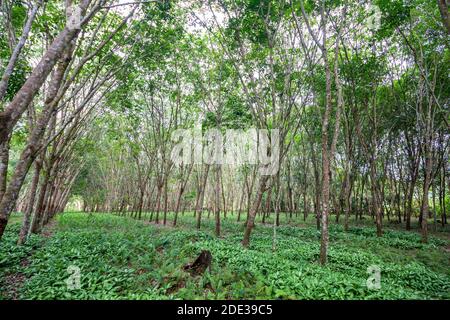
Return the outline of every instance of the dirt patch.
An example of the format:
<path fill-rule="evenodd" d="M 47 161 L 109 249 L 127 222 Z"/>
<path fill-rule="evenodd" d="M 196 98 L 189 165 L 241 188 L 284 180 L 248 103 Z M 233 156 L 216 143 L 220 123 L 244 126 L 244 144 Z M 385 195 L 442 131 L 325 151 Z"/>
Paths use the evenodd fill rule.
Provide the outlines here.
<path fill-rule="evenodd" d="M 56 227 L 57 221 L 56 223 L 56 219 L 52 219 L 43 229 L 41 233 L 42 236 L 46 238 L 48 238 L 52 236 Z"/>
<path fill-rule="evenodd" d="M 24 273 L 20 272 L 16 273 L 11 273 L 4 276 L 2 284 L 3 288 L 3 292 L 2 295 L 6 298 L 12 300 L 19 300 L 19 292 L 21 288 L 25 282 L 27 278 Z M 24 258 L 20 264 L 23 268 L 27 267 L 30 263 L 28 258 Z"/>
<path fill-rule="evenodd" d="M 21 262 L 21 266 L 24 268 L 30 265 L 30 263 L 28 259 L 23 259 Z"/>
<path fill-rule="evenodd" d="M 154 221 L 147 221 L 139 220 L 137 221 L 142 221 L 142 224 L 145 225 L 151 225 L 157 228 L 162 229 L 179 228 L 179 229 L 188 230 L 189 228 L 183 225 L 178 224 L 174 226 L 174 222 L 170 220 L 171 221 L 167 220 L 165 225 L 162 220 L 158 223 L 157 223 Z"/>
<path fill-rule="evenodd" d="M 208 291 L 212 292 L 210 293 L 215 293 L 215 291 L 211 284 L 211 282 L 210 284 L 209 282 L 204 285 L 205 292 Z"/>
<path fill-rule="evenodd" d="M 3 292 L 0 292 L 6 299 L 17 300 L 20 298 L 19 294 L 20 290 L 27 279 L 26 275 L 20 271 L 15 273 L 11 273 L 4 276 L 2 283 L 3 288 Z M 53 234 L 57 224 L 56 219 L 52 219 L 44 228 L 41 233 L 42 236 L 47 239 L 51 237 Z M 30 252 L 29 256 L 22 259 L 19 265 L 24 269 L 30 265 L 29 257 L 33 256 L 34 250 Z"/>
<path fill-rule="evenodd" d="M 185 280 L 181 279 L 178 281 L 168 289 L 166 291 L 167 294 L 172 294 L 176 292 L 180 289 L 185 287 L 186 285 L 186 284 Z"/>
<path fill-rule="evenodd" d="M 4 291 L 4 295 L 5 295 L 7 299 L 16 300 L 20 299 L 19 298 L 19 291 L 26 279 L 26 276 L 22 273 L 16 273 L 14 274 L 10 274 L 5 276 L 3 281 L 3 285 L 5 289 Z"/>
<path fill-rule="evenodd" d="M 151 287 L 157 288 L 158 286 L 159 288 L 159 282 L 155 279 L 151 279 L 150 282 Z"/>
<path fill-rule="evenodd" d="M 138 268 L 140 269 L 136 270 L 136 274 L 140 275 L 144 274 L 148 272 L 148 270 L 142 268 Z"/>

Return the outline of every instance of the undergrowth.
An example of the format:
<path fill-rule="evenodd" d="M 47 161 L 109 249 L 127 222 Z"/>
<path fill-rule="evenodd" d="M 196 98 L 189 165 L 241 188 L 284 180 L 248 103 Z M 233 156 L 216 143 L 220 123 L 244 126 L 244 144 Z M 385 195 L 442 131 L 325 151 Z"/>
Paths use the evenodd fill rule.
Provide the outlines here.
<path fill-rule="evenodd" d="M 20 290 L 20 298 L 25 299 L 450 299 L 450 275 L 448 271 L 450 256 L 443 248 L 449 243 L 441 238 L 431 237 L 428 244 L 421 243 L 418 233 L 386 230 L 381 238 L 377 238 L 372 227 L 352 227 L 346 233 L 340 225 L 330 225 L 330 245 L 328 265 L 322 266 L 318 262 L 320 232 L 312 225 L 302 227 L 289 225 L 277 227 L 275 247 L 273 241 L 273 229 L 271 225 L 257 225 L 252 235 L 250 248 L 244 249 L 241 245 L 243 224 L 230 219 L 224 219 L 222 226 L 223 235 L 219 240 L 213 235 L 214 221 L 205 219 L 201 231 L 194 230 L 195 221 L 193 217 L 181 216 L 177 228 L 160 226 L 110 214 L 64 213 L 58 217 L 58 225 L 51 238 L 45 239 L 38 235 L 33 235 L 25 246 L 16 246 L 19 224 L 9 225 L 0 244 L 0 283 L 9 274 L 20 271 L 26 275 L 26 280 Z M 193 261 L 201 250 L 210 250 L 213 257 L 211 272 L 207 271 L 201 276 L 194 277 L 183 271 L 183 266 Z M 367 288 L 368 266 L 377 265 L 381 271 L 381 288 L 377 290 Z M 79 268 L 81 288 L 68 288 L 67 281 L 71 276 L 69 268 Z M 20 264 L 26 258 L 30 261 L 25 267 Z"/>

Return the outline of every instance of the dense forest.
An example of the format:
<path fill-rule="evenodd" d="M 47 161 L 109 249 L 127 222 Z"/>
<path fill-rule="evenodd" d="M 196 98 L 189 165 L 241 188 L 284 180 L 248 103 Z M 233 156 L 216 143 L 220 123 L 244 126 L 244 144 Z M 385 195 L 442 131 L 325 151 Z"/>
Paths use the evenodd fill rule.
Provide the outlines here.
<path fill-rule="evenodd" d="M 450 88 L 450 3 L 445 0 L 180 0 L 130 1 L 118 0 L 0 0 L 0 299 L 345 299 L 450 299 L 450 230 L 447 219 L 450 209 L 449 140 Z"/>

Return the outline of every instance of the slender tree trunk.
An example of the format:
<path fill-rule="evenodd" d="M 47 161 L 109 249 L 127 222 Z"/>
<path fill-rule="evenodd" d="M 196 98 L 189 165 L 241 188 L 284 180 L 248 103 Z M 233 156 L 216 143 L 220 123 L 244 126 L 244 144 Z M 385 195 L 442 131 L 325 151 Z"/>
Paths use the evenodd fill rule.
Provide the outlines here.
<path fill-rule="evenodd" d="M 28 37 L 34 20 L 36 16 L 38 10 L 42 3 L 42 0 L 37 0 L 34 4 L 29 13 L 26 21 L 23 28 L 22 34 L 14 49 L 7 65 L 3 73 L 3 75 L 0 81 L 0 100 L 2 100 L 6 93 L 9 80 L 12 74 L 17 61 Z"/>
<path fill-rule="evenodd" d="M 166 225 L 167 220 L 168 202 L 168 179 L 167 174 L 164 179 L 164 210 L 163 221 L 163 225 Z"/>
<path fill-rule="evenodd" d="M 450 35 L 450 17 L 448 5 L 446 0 L 437 0 L 437 2 L 439 9 L 443 25 L 444 26 L 446 30 L 448 35 Z"/>
<path fill-rule="evenodd" d="M 250 236 L 253 228 L 256 215 L 260 206 L 262 200 L 263 194 L 265 191 L 266 185 L 268 178 L 268 176 L 261 176 L 259 186 L 255 201 L 250 211 L 248 216 L 248 220 L 246 226 L 243 239 L 242 244 L 244 247 L 248 247 L 250 240 Z"/>
<path fill-rule="evenodd" d="M 200 192 L 199 201 L 196 207 L 197 217 L 197 229 L 201 229 L 201 217 L 203 210 L 204 198 L 207 180 L 209 172 L 210 165 L 206 165 L 204 174 L 203 175 L 203 180 L 201 184 L 201 187 L 199 191 Z"/>
<path fill-rule="evenodd" d="M 19 245 L 24 244 L 29 233 L 32 214 L 34 206 L 35 199 L 37 188 L 39 181 L 42 165 L 40 161 L 35 161 L 35 169 L 31 185 L 30 192 L 30 196 L 29 201 L 26 212 L 25 212 L 21 229 L 19 236 L 18 243 Z"/>
<path fill-rule="evenodd" d="M 0 145 L 4 143 L 8 138 L 19 119 L 43 84 L 55 65 L 62 56 L 64 52 L 80 32 L 80 29 L 70 28 L 66 26 L 58 35 L 42 57 L 39 62 L 21 88 L 15 95 L 10 103 L 0 115 Z M 87 7 L 91 1 L 85 0 L 80 5 L 83 17 Z M 0 221 L 7 220 L 7 217 L 1 217 Z M 87 23 L 89 19 L 83 22 Z M 92 18 L 92 14 L 88 17 Z"/>
<path fill-rule="evenodd" d="M 242 208 L 243 201 L 244 199 L 245 193 L 244 188 L 245 190 L 245 186 L 243 184 L 243 188 L 241 193 L 239 205 L 237 217 L 237 222 L 241 221 L 240 220 Z"/>
<path fill-rule="evenodd" d="M 328 145 L 329 141 L 328 135 L 329 123 L 329 119 L 332 107 L 331 82 L 331 73 L 328 58 L 328 53 L 326 49 L 326 24 L 324 14 L 325 16 L 325 5 L 323 2 L 321 11 L 322 19 L 323 34 L 322 53 L 322 57 L 324 64 L 326 79 L 326 100 L 325 111 L 322 118 L 322 130 L 321 134 L 322 154 L 322 199 L 321 203 L 322 225 L 321 236 L 320 259 L 321 264 L 326 264 L 329 241 L 328 226 L 329 213 L 330 179 L 330 150 Z"/>
<path fill-rule="evenodd" d="M 221 172 L 220 165 L 216 165 L 215 171 L 216 169 L 215 194 L 215 204 L 214 208 L 215 212 L 215 234 L 218 238 L 220 235 L 220 195 L 221 197 L 220 188 Z"/>
<path fill-rule="evenodd" d="M 7 187 L 7 176 L 9 159 L 10 137 L 8 137 L 8 138 L 4 143 L 0 145 L 0 203 L 2 199 Z"/>
<path fill-rule="evenodd" d="M 266 215 L 269 215 L 271 211 L 271 201 L 272 191 L 272 187 L 269 187 L 267 196 L 266 203 L 265 212 L 263 212 L 262 223 L 263 224 L 265 224 L 265 219 Z"/>

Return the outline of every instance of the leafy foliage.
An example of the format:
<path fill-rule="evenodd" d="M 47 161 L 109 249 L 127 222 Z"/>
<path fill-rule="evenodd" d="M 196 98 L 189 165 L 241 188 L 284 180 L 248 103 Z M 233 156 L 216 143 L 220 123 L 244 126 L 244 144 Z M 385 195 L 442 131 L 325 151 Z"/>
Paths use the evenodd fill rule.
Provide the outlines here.
<path fill-rule="evenodd" d="M 377 239 L 369 227 L 353 227 L 346 234 L 338 224 L 330 227 L 330 235 L 333 241 L 329 254 L 329 262 L 325 267 L 318 264 L 319 232 L 313 227 L 282 226 L 277 228 L 276 252 L 272 252 L 272 227 L 259 226 L 249 249 L 243 249 L 240 245 L 242 225 L 226 218 L 223 222 L 224 238 L 218 239 L 211 235 L 215 225 L 212 220 L 204 220 L 205 231 L 193 231 L 190 227 L 196 222 L 189 216 L 180 217 L 179 228 L 166 228 L 108 214 L 93 214 L 65 213 L 58 218 L 58 226 L 53 236 L 43 244 L 41 237 L 36 236 L 24 247 L 16 247 L 15 242 L 16 227 L 9 227 L 0 255 L 3 275 L 16 271 L 20 260 L 36 248 L 24 272 L 28 278 L 21 290 L 21 297 L 27 299 L 194 299 L 202 298 L 213 299 L 434 299 L 448 299 L 450 290 L 450 275 L 412 259 L 407 259 L 408 253 L 414 250 L 426 255 L 434 251 L 442 251 L 441 247 L 447 243 L 443 239 L 432 238 L 429 244 L 421 244 L 417 234 L 388 230 L 382 239 Z M 210 250 L 213 257 L 212 272 L 206 271 L 203 276 L 192 277 L 181 269 L 184 265 L 192 261 L 204 249 Z M 381 290 L 369 290 L 366 285 L 367 269 L 372 264 L 381 268 Z M 81 276 L 81 289 L 67 290 L 66 280 L 70 275 L 66 270 L 71 265 L 79 267 Z M 402 261 L 386 254 L 391 248 L 406 258 Z M 413 247 L 410 243 L 419 243 Z"/>

